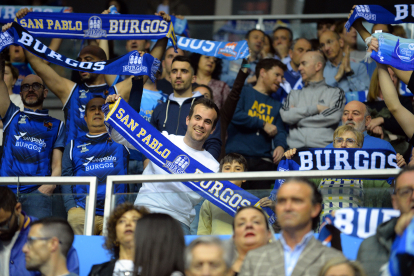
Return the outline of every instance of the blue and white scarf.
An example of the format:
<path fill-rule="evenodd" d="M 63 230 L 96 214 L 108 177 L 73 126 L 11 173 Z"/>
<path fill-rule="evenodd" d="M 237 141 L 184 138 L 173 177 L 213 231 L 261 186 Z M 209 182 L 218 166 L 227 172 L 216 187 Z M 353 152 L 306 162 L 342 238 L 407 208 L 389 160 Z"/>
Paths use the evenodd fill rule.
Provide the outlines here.
<path fill-rule="evenodd" d="M 234 60 L 245 58 L 249 55 L 249 50 L 248 45 L 246 40 L 242 40 L 237 42 L 222 42 L 207 40 L 202 40 L 189 38 L 177 35 L 177 45 L 179 49 L 186 51 L 203 55 L 216 57 L 221 59 Z M 170 42 L 168 46 L 172 45 Z"/>
<path fill-rule="evenodd" d="M 71 12 L 71 8 L 69 7 L 47 6 L 24 6 L 0 5 L 0 23 L 3 24 L 11 22 L 15 19 L 15 15 L 20 9 L 25 8 L 32 8 L 34 12 L 39 12 L 60 13 L 66 13 Z"/>
<path fill-rule="evenodd" d="M 402 236 L 397 235 L 392 246 L 391 251 L 388 267 L 391 276 L 399 276 L 412 275 L 410 270 L 413 258 L 414 258 L 414 218 L 407 227 Z"/>
<path fill-rule="evenodd" d="M 101 108 L 105 113 L 105 123 L 108 128 L 108 132 L 111 136 L 114 130 L 155 164 L 164 170 L 168 173 L 175 174 L 212 173 L 212 171 L 187 154 L 168 139 L 143 118 L 121 98 L 111 105 L 105 105 Z M 182 183 L 232 216 L 234 216 L 239 207 L 252 205 L 260 207 L 259 202 L 260 199 L 239 187 L 228 181 L 190 181 Z M 269 208 L 265 207 L 264 209 L 269 216 L 269 222 L 274 224 L 275 218 L 273 211 Z"/>
<path fill-rule="evenodd" d="M 134 15 L 110 14 L 58 13 L 30 12 L 24 18 L 15 20 L 22 26 L 33 34 L 39 37 L 77 39 L 101 39 L 116 40 L 145 39 L 160 39 L 164 37 L 168 37 L 173 46 L 176 47 L 176 38 L 172 22 L 164 21 L 161 16 L 149 15 Z"/>
<path fill-rule="evenodd" d="M 336 170 L 367 169 L 379 169 L 398 168 L 396 160 L 396 154 L 388 150 L 379 150 L 352 148 L 345 149 L 323 148 L 314 148 L 310 149 L 299 149 L 291 160 L 284 158 L 279 162 L 278 171 L 284 171 L 299 170 L 303 171 L 310 170 Z M 275 200 L 278 189 L 284 183 L 285 179 L 277 179 L 274 187 L 269 198 Z"/>
<path fill-rule="evenodd" d="M 405 71 L 410 71 L 414 70 L 414 40 L 401 38 L 387 33 L 376 33 L 371 35 L 378 39 L 379 45 L 378 52 L 373 51 L 370 57 L 379 63 L 389 65 L 398 69 Z"/>
<path fill-rule="evenodd" d="M 333 217 L 330 213 L 324 217 L 324 221 L 320 228 L 319 238 L 318 239 L 325 244 L 330 243 L 332 236 L 326 225 L 332 225 L 344 234 L 359 238 L 364 239 L 375 234 L 378 226 L 382 223 L 401 215 L 399 210 L 383 208 L 343 208 L 336 211 Z"/>
<path fill-rule="evenodd" d="M 350 17 L 348 21 L 345 25 L 345 27 L 348 31 L 357 18 L 363 18 L 367 21 L 374 24 L 393 24 L 410 23 L 414 22 L 414 5 L 404 4 L 398 4 L 396 5 L 388 5 L 384 6 L 376 5 L 357 5 Z"/>
<path fill-rule="evenodd" d="M 21 46 L 35 55 L 43 59 L 66 68 L 79 71 L 102 74 L 119 75 L 148 75 L 154 83 L 155 80 L 155 75 L 160 65 L 160 61 L 149 54 L 145 54 L 141 57 L 137 51 L 132 51 L 124 55 L 107 61 L 91 62 L 81 62 L 66 57 L 53 51 L 33 36 L 17 23 L 13 22 L 12 27 L 4 33 L 0 33 L 0 52 L 6 47 L 12 44 Z"/>

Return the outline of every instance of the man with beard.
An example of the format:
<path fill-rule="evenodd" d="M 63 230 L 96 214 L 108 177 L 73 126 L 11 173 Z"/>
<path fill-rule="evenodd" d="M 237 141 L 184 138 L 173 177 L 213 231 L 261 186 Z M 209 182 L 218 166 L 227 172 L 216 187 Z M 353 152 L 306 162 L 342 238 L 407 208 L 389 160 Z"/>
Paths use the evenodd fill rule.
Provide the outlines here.
<path fill-rule="evenodd" d="M 388 150 L 395 151 L 391 144 L 387 141 L 368 135 L 367 131 L 366 126 L 368 126 L 372 119 L 366 106 L 364 103 L 357 101 L 352 101 L 345 105 L 344 110 L 342 116 L 342 124 L 351 126 L 364 134 L 364 141 L 362 149 L 384 149 Z M 329 148 L 333 148 L 333 143 L 332 143 L 325 147 Z"/>
<path fill-rule="evenodd" d="M 338 125 L 345 101 L 345 96 L 343 91 L 339 88 L 332 87 L 327 85 L 323 76 L 325 64 L 325 60 L 321 53 L 315 51 L 308 52 L 301 57 L 299 69 L 303 81 L 307 85 L 300 90 L 292 90 L 289 94 L 283 107 L 280 112 L 283 122 L 289 125 L 289 133 L 287 141 L 290 148 L 314 147 L 317 148 L 324 147 L 331 142 L 334 131 Z"/>
<path fill-rule="evenodd" d="M 22 250 L 28 239 L 28 235 L 31 228 L 31 222 L 35 221 L 36 218 L 28 216 L 22 209 L 21 203 L 17 202 L 16 197 L 12 191 L 8 188 L 0 185 L 0 275 L 5 276 L 35 276 L 40 274 L 34 271 L 28 271 L 26 268 L 25 256 Z M 67 257 L 66 265 L 69 271 L 74 273 L 79 274 L 79 262 L 76 250 L 72 247 L 70 247 Z"/>
<path fill-rule="evenodd" d="M 248 65 L 250 66 L 251 72 L 247 79 L 246 78 L 245 84 L 251 86 L 256 83 L 257 79 L 255 75 L 255 68 L 258 62 L 261 58 L 261 52 L 264 46 L 265 35 L 263 31 L 256 29 L 251 29 L 246 35 L 246 39 L 248 44 L 249 50 Z M 220 80 L 226 82 L 232 89 L 234 82 L 241 67 L 243 59 L 239 59 L 237 60 L 223 60 L 222 69 L 222 73 L 220 76 Z"/>
<path fill-rule="evenodd" d="M 270 95 L 278 90 L 283 79 L 284 72 L 287 68 L 281 61 L 273 59 L 264 59 L 259 61 L 256 67 L 256 72 L 257 84 L 252 87 L 244 87 L 242 91 L 234 114 L 231 122 L 228 127 L 228 137 L 226 147 L 226 154 L 234 152 L 242 155 L 246 158 L 248 167 L 250 171 L 271 171 L 275 169 L 274 164 L 279 163 L 287 147 L 285 127 L 279 113 L 282 106 L 281 103 L 271 98 Z M 274 181 L 248 181 L 247 184 L 249 189 L 270 189 L 271 185 Z"/>
<path fill-rule="evenodd" d="M 62 153 L 64 146 L 64 126 L 63 122 L 49 116 L 47 110 L 43 109 L 43 102 L 47 95 L 48 91 L 45 87 L 41 78 L 35 75 L 28 75 L 22 80 L 20 96 L 24 105 L 24 110 L 22 111 L 14 104 L 10 100 L 6 86 L 3 80 L 4 69 L 5 67 L 4 58 L 0 57 L 0 109 L 0 115 L 4 124 L 4 143 L 0 174 L 2 176 L 61 176 L 61 165 Z M 18 197 L 24 209 L 27 210 L 28 214 L 39 218 L 43 217 L 52 216 L 52 204 L 59 202 L 60 196 L 51 196 L 54 192 L 58 194 L 59 188 L 55 192 L 56 185 L 10 185 L 9 187 Z"/>
<path fill-rule="evenodd" d="M 103 219 L 104 203 L 106 188 L 106 179 L 107 175 L 126 175 L 128 170 L 129 152 L 127 148 L 120 144 L 113 142 L 107 132 L 104 122 L 104 114 L 101 108 L 105 101 L 103 97 L 97 97 L 90 100 L 87 104 L 84 118 L 88 128 L 88 133 L 73 140 L 69 141 L 65 148 L 62 163 L 62 176 L 96 176 L 98 179 L 97 200 L 96 205 L 94 234 L 98 235 L 102 233 L 103 227 Z M 89 186 L 83 185 L 64 185 L 62 189 L 65 207 L 68 214 L 68 221 L 76 235 L 82 235 L 84 231 L 86 195 L 89 191 Z M 127 193 L 126 185 L 122 184 L 115 186 L 115 193 Z M 117 202 L 120 204 L 125 198 L 117 196 Z"/>
<path fill-rule="evenodd" d="M 42 59 L 25 50 L 25 55 L 33 70 L 44 80 L 45 84 L 62 102 L 65 115 L 66 127 L 66 134 L 65 145 L 70 141 L 76 138 L 88 134 L 88 128 L 84 119 L 86 105 L 90 100 L 96 96 L 105 97 L 112 94 L 120 94 L 124 100 L 128 101 L 132 85 L 131 77 L 110 87 L 107 84 L 114 84 L 117 76 L 83 72 L 79 71 L 82 81 L 81 83 L 76 83 L 59 75 L 48 65 L 44 63 Z M 104 50 L 97 46 L 89 45 L 82 49 L 77 59 L 80 62 L 95 62 L 108 60 Z M 156 59 L 161 59 L 163 55 L 169 39 L 165 37 L 158 40 L 151 53 Z M 30 11 L 26 8 L 20 10 L 16 15 L 17 18 L 22 18 Z M 161 15 L 168 23 L 170 20 L 170 16 L 162 12 L 155 15 Z M 3 32 L 12 26 L 7 24 L 2 28 Z"/>

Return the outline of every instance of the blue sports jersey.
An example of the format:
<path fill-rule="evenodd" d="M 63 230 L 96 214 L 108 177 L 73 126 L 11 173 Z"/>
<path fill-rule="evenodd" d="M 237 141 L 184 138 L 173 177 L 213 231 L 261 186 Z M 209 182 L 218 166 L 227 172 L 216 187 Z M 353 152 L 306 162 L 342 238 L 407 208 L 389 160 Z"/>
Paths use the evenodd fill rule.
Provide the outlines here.
<path fill-rule="evenodd" d="M 69 156 L 71 168 L 67 168 L 66 151 L 63 162 L 63 175 L 71 175 L 66 172 L 71 169 L 72 176 L 96 176 L 98 180 L 96 215 L 103 215 L 104 207 L 104 202 L 106 190 L 106 177 L 109 175 L 126 175 L 128 166 L 129 152 L 127 148 L 122 145 L 112 141 L 111 137 L 106 133 L 96 135 L 91 135 L 87 134 L 69 142 L 65 149 L 69 149 Z M 85 196 L 89 191 L 89 186 L 85 185 L 75 185 L 73 189 L 74 198 L 78 206 L 85 208 Z M 125 184 L 115 185 L 115 193 L 126 193 L 127 189 Z M 118 198 L 118 203 L 124 199 Z"/>
<path fill-rule="evenodd" d="M 20 94 L 20 89 L 22 81 L 26 76 L 31 74 L 35 74 L 35 73 L 32 69 L 29 63 L 17 62 L 13 62 L 12 65 L 19 71 L 19 75 L 17 80 L 13 87 L 13 93 L 16 94 Z"/>
<path fill-rule="evenodd" d="M 86 135 L 88 132 L 88 128 L 84 119 L 86 104 L 92 99 L 97 96 L 101 96 L 105 99 L 108 95 L 117 94 L 116 87 L 110 87 L 106 84 L 99 85 L 93 86 L 89 86 L 84 83 L 78 83 L 80 84 L 75 84 L 68 99 L 63 108 L 65 116 L 66 128 L 66 136 L 65 145 L 70 141 L 82 136 Z"/>
<path fill-rule="evenodd" d="M 53 149 L 58 148 L 64 148 L 64 125 L 61 121 L 49 116 L 47 109 L 33 111 L 25 108 L 23 112 L 15 105 L 11 102 L 4 118 L 2 118 L 4 126 L 4 138 L 3 153 L 1 159 L 1 176 L 51 176 L 51 164 Z M 21 185 L 19 190 L 23 193 L 28 193 L 38 188 L 38 185 Z M 18 188 L 15 184 L 8 186 L 16 193 Z"/>

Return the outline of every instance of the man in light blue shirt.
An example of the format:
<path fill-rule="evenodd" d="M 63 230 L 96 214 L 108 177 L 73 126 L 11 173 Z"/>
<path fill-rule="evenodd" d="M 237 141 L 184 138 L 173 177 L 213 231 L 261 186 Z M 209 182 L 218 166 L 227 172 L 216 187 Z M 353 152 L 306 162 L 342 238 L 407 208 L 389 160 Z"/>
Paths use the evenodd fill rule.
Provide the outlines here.
<path fill-rule="evenodd" d="M 345 46 L 344 42 L 337 33 L 330 31 L 325 31 L 319 39 L 320 45 L 320 49 L 328 60 L 324 70 L 324 77 L 327 84 L 334 87 L 339 87 L 345 92 L 366 90 L 369 88 L 370 82 L 366 67 L 361 63 L 357 63 L 350 61 L 349 51 L 350 52 L 349 46 Z"/>
<path fill-rule="evenodd" d="M 275 209 L 279 224 L 282 230 L 281 235 L 279 240 L 254 250 L 249 251 L 246 256 L 238 276 L 259 275 L 264 276 L 283 275 L 287 276 L 298 275 L 318 275 L 320 270 L 326 262 L 335 257 L 344 257 L 340 251 L 325 246 L 314 238 L 312 230 L 316 228 L 322 208 L 322 196 L 315 185 L 307 179 L 301 178 L 292 178 L 285 182 L 278 190 L 276 205 Z"/>

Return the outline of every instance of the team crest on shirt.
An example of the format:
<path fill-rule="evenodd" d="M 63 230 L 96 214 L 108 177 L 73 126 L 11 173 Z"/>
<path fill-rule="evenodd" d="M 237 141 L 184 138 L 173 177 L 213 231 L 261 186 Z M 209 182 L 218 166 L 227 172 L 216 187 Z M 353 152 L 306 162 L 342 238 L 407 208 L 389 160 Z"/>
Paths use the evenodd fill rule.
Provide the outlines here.
<path fill-rule="evenodd" d="M 107 36 L 106 30 L 103 30 L 102 27 L 102 21 L 100 17 L 96 16 L 91 16 L 88 21 L 88 25 L 89 29 L 84 31 L 85 33 L 85 37 L 98 38 Z"/>
<path fill-rule="evenodd" d="M 53 124 L 52 122 L 48 121 L 44 121 L 43 124 L 43 126 L 47 128 L 48 132 L 50 130 L 52 130 Z"/>
<path fill-rule="evenodd" d="M 28 118 L 28 116 L 23 114 L 22 116 L 21 114 L 20 120 L 19 118 L 18 124 L 26 124 L 26 118 Z"/>
<path fill-rule="evenodd" d="M 79 98 L 87 98 L 86 93 L 90 92 L 88 91 L 90 90 L 80 90 L 80 94 Z"/>
<path fill-rule="evenodd" d="M 142 65 L 143 61 L 143 57 L 138 54 L 140 53 L 136 52 L 133 52 L 129 57 L 128 61 L 128 65 L 124 66 L 123 67 L 123 72 L 129 72 L 135 74 L 137 74 L 143 72 L 147 73 L 149 71 L 148 70 L 147 66 L 144 66 Z"/>
<path fill-rule="evenodd" d="M 88 143 L 81 145 L 77 146 L 77 148 L 81 148 L 81 153 L 83 153 L 89 151 L 89 149 L 87 149 L 87 146 L 91 144 L 92 143 Z"/>
<path fill-rule="evenodd" d="M 190 164 L 190 160 L 188 156 L 184 155 L 180 155 L 176 157 L 173 162 L 167 161 L 166 160 L 166 164 L 163 166 L 166 167 L 171 173 L 176 174 L 182 174 L 186 173 L 185 170 L 188 166 Z"/>

